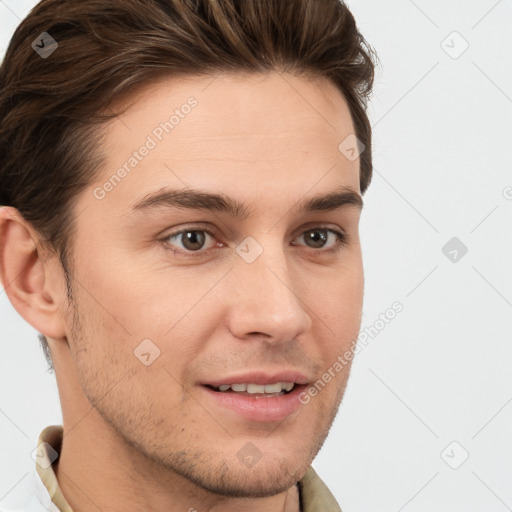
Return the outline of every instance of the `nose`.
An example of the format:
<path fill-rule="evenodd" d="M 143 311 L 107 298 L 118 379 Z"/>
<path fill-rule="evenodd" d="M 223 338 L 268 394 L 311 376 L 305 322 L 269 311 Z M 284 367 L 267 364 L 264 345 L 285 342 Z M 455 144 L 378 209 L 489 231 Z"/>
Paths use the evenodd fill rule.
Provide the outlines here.
<path fill-rule="evenodd" d="M 230 294 L 230 305 L 228 323 L 231 333 L 241 339 L 260 338 L 269 343 L 279 343 L 293 340 L 301 334 L 308 331 L 311 325 L 310 307 L 307 303 L 307 287 L 313 284 L 300 275 L 301 269 L 290 264 L 283 248 L 270 248 L 268 244 L 254 262 L 249 263 L 242 258 L 237 262 L 230 276 L 231 289 Z"/>

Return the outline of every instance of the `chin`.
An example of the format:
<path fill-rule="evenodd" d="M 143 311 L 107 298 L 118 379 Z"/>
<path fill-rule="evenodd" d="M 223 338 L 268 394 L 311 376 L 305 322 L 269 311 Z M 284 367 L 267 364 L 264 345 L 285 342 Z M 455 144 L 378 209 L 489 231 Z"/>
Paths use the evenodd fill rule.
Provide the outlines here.
<path fill-rule="evenodd" d="M 309 465 L 299 471 L 296 466 L 291 467 L 285 463 L 279 464 L 274 463 L 271 467 L 262 464 L 260 467 L 229 469 L 221 475 L 213 476 L 214 480 L 209 478 L 194 480 L 195 484 L 211 492 L 228 497 L 270 497 L 288 491 L 303 475 L 307 470 Z"/>
<path fill-rule="evenodd" d="M 211 463 L 212 458 L 206 459 L 202 457 L 203 463 L 185 464 L 175 465 L 172 469 L 199 487 L 209 492 L 228 497 L 270 497 L 287 491 L 297 483 L 304 475 L 308 469 L 311 462 L 302 451 L 303 460 L 298 461 L 294 452 L 287 458 L 272 456 L 271 460 L 263 457 L 251 466 L 246 466 L 234 455 L 229 461 L 225 457 L 220 457 L 217 463 Z"/>

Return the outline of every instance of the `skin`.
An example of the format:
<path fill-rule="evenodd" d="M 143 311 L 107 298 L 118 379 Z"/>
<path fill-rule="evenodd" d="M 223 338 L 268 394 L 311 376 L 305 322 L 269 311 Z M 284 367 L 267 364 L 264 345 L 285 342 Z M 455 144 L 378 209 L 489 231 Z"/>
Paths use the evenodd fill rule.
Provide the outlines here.
<path fill-rule="evenodd" d="M 208 401 L 198 383 L 251 369 L 273 371 L 290 368 L 300 370 L 314 383 L 351 346 L 360 329 L 364 282 L 359 232 L 360 209 L 353 206 L 333 211 L 299 214 L 292 209 L 301 200 L 346 186 L 359 193 L 359 159 L 350 162 L 337 148 L 354 129 L 346 102 L 333 83 L 273 72 L 263 75 L 229 75 L 163 79 L 136 93 L 133 104 L 124 115 L 104 127 L 107 160 L 100 177 L 77 197 L 77 229 L 72 246 L 72 304 L 67 303 L 64 273 L 56 255 L 45 252 L 35 231 L 12 207 L 0 209 L 0 271 L 9 299 L 25 320 L 49 339 L 63 413 L 64 439 L 59 459 L 53 464 L 62 492 L 75 511 L 177 510 L 218 511 L 299 511 L 297 481 L 303 477 L 327 436 L 342 399 L 350 369 L 350 363 L 308 403 L 282 421 L 269 423 L 251 422 Z M 167 209 L 134 214 L 129 211 L 134 203 L 161 187 L 198 189 L 230 195 L 253 210 L 244 221 L 222 212 Z M 194 95 L 199 104 L 101 201 L 93 193 L 139 148 L 155 127 Z M 186 238 L 161 239 L 184 228 L 197 229 L 200 221 L 218 233 L 206 236 L 200 257 L 173 254 L 165 245 L 187 252 Z M 310 244 L 303 233 L 324 226 L 346 232 L 350 241 L 334 252 L 336 237 L 332 232 L 324 246 Z M 263 247 L 263 253 L 249 265 L 234 250 L 249 235 Z M 152 364 L 144 366 L 133 352 L 148 337 L 162 351 Z M 263 454 L 260 460 L 250 468 L 240 462 L 236 453 L 249 441 Z"/>

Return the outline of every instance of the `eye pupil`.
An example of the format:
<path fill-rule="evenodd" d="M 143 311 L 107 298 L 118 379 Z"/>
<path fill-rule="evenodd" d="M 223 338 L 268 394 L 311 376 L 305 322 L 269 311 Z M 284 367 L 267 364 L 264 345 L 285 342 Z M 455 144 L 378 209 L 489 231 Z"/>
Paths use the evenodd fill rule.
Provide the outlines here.
<path fill-rule="evenodd" d="M 189 250 L 194 250 L 201 249 L 205 241 L 205 237 L 202 231 L 189 231 L 183 234 L 185 238 L 183 242 L 184 247 Z"/>
<path fill-rule="evenodd" d="M 316 229 L 307 232 L 308 234 L 306 238 L 313 242 L 315 248 L 317 247 L 321 247 L 326 243 L 327 239 L 327 230 L 322 230 Z M 320 233 L 319 237 L 315 234 Z"/>
<path fill-rule="evenodd" d="M 176 240 L 180 238 L 183 248 L 182 252 L 178 249 L 174 250 L 174 254 L 179 253 L 191 256 L 194 251 L 198 256 L 206 252 L 203 249 L 205 245 L 207 236 L 214 236 L 210 231 L 201 229 L 185 229 L 168 236 L 166 240 L 172 239 Z M 330 249 L 331 252 L 337 251 L 342 246 L 347 244 L 347 239 L 346 235 L 340 233 L 335 230 L 322 227 L 318 227 L 310 230 L 303 231 L 301 236 L 304 240 L 306 245 L 314 249 L 323 249 L 329 239 L 329 234 L 336 234 L 336 241 L 333 248 Z M 318 254 L 325 254 L 330 251 L 323 251 Z M 170 243 L 166 245 L 174 245 Z"/>

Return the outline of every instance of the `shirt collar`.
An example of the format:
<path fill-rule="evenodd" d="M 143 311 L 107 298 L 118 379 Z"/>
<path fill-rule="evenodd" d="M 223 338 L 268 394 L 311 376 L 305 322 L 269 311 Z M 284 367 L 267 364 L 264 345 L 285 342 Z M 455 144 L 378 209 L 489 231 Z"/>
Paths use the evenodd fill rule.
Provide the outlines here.
<path fill-rule="evenodd" d="M 63 431 L 62 425 L 52 425 L 43 429 L 39 437 L 36 471 L 44 487 L 39 490 L 42 492 L 46 491 L 47 495 L 40 496 L 40 501 L 44 504 L 48 503 L 48 496 L 51 501 L 51 512 L 74 512 L 65 498 L 59 486 L 52 464 L 61 450 Z M 342 512 L 333 495 L 311 466 L 298 484 L 302 512 Z"/>
<path fill-rule="evenodd" d="M 62 425 L 52 425 L 43 429 L 39 436 L 36 469 L 37 474 L 44 485 L 51 500 L 59 512 L 74 512 L 65 498 L 59 486 L 52 464 L 55 459 L 55 453 L 59 454 L 61 450 L 63 431 Z"/>

